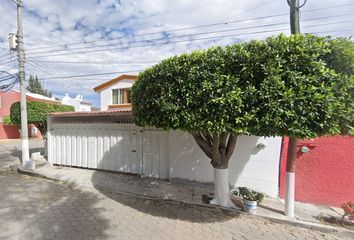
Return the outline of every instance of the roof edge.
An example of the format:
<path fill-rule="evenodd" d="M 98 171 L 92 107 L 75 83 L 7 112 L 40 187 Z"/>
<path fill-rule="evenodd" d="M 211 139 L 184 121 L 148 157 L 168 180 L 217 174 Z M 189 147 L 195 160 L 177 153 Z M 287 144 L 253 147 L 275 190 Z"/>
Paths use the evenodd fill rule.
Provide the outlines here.
<path fill-rule="evenodd" d="M 136 80 L 137 79 L 137 75 L 134 75 L 125 74 L 121 75 L 108 81 L 101 84 L 93 88 L 93 89 L 95 92 L 99 92 L 108 87 L 124 79 Z"/>

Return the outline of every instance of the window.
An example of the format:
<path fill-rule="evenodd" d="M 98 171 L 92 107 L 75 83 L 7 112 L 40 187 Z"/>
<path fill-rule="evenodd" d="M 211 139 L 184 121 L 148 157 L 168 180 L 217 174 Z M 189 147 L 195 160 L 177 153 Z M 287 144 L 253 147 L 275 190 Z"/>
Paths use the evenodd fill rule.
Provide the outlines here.
<path fill-rule="evenodd" d="M 113 89 L 112 92 L 112 104 L 126 104 L 131 103 L 131 99 L 130 95 L 131 90 L 129 89 Z"/>

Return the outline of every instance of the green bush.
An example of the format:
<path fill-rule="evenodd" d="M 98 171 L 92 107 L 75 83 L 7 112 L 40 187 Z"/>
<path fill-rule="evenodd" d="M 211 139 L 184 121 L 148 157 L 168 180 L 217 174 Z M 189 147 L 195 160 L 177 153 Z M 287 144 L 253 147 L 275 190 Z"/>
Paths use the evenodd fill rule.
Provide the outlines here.
<path fill-rule="evenodd" d="M 261 41 L 251 41 L 224 47 L 216 47 L 203 51 L 196 51 L 167 59 L 139 74 L 138 79 L 133 87 L 132 96 L 133 110 L 136 124 L 143 126 L 153 126 L 165 129 L 180 129 L 192 132 L 204 132 L 221 134 L 226 132 L 236 134 L 271 136 L 290 136 L 298 138 L 309 138 L 329 134 L 347 133 L 353 125 L 353 82 L 347 68 L 343 67 L 335 69 L 336 59 L 347 58 L 352 52 L 341 51 L 336 41 L 326 37 L 318 37 L 311 35 L 294 35 L 290 36 L 280 35 Z M 332 56 L 332 62 L 328 59 Z"/>
<path fill-rule="evenodd" d="M 42 102 L 28 102 L 27 105 L 27 112 L 28 122 L 29 124 L 33 124 L 39 129 L 43 136 L 46 134 L 47 122 L 47 115 L 48 113 L 57 112 L 65 112 L 74 111 L 74 107 L 72 106 L 57 104 L 53 104 Z M 12 104 L 10 111 L 10 117 L 13 124 L 20 125 L 21 123 L 20 106 L 20 102 L 15 102 L 17 103 Z"/>
<path fill-rule="evenodd" d="M 13 125 L 12 121 L 11 120 L 10 116 L 4 116 L 2 120 L 3 122 L 3 124 L 8 125 Z"/>
<path fill-rule="evenodd" d="M 242 197 L 247 200 L 252 201 L 258 201 L 256 202 L 260 203 L 262 202 L 264 198 L 264 194 L 260 192 L 258 192 L 252 189 L 250 189 L 246 187 L 239 187 L 239 189 L 237 195 L 241 196 Z"/>

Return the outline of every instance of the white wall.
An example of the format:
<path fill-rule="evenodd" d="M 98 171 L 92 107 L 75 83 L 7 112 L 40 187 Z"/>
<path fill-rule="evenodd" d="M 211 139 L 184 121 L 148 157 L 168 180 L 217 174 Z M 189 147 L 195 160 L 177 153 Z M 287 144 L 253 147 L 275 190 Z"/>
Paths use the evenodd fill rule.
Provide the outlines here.
<path fill-rule="evenodd" d="M 108 105 L 112 104 L 112 89 L 118 89 L 131 88 L 134 82 L 134 80 L 127 79 L 123 79 L 118 82 L 117 83 L 106 88 L 100 92 L 100 98 L 101 110 L 103 111 L 108 109 Z"/>
<path fill-rule="evenodd" d="M 269 138 L 246 136 L 242 136 L 238 138 L 234 153 L 230 160 L 229 167 L 229 183 L 233 186 L 246 186 L 257 190 L 263 192 L 272 197 L 277 197 L 278 192 L 279 161 L 281 146 L 281 137 Z M 170 178 L 182 178 L 204 182 L 213 182 L 213 169 L 210 163 L 210 159 L 204 154 L 190 134 L 180 131 L 170 131 L 169 136 L 169 149 L 170 173 Z M 257 150 L 257 143 L 263 143 L 267 146 L 262 150 Z"/>
<path fill-rule="evenodd" d="M 80 103 L 80 111 L 91 111 L 91 105 L 84 104 Z"/>
<path fill-rule="evenodd" d="M 107 169 L 115 171 L 122 171 L 138 173 L 147 176 L 166 178 L 180 178 L 204 182 L 213 182 L 213 169 L 210 163 L 210 159 L 203 153 L 190 134 L 182 131 L 159 131 L 155 129 L 143 129 L 131 124 L 99 124 L 58 123 L 50 125 L 48 133 L 49 145 L 49 161 L 53 163 L 76 166 Z M 229 183 L 233 186 L 246 186 L 262 192 L 272 197 L 278 197 L 278 191 L 279 162 L 281 146 L 281 137 L 269 138 L 245 136 L 239 136 L 237 142 L 236 147 L 229 164 Z M 267 146 L 260 151 L 256 147 L 258 143 L 263 143 Z M 136 166 L 141 159 L 143 167 L 134 168 L 124 166 Z M 139 143 L 139 147 L 133 149 L 133 142 Z M 123 165 L 118 168 L 118 161 Z M 118 142 L 117 138 L 124 139 Z M 138 137 L 132 137 L 134 133 Z M 122 163 L 120 159 L 125 159 Z"/>
<path fill-rule="evenodd" d="M 74 107 L 75 111 L 91 111 L 91 105 L 85 104 L 80 103 L 83 101 L 81 96 L 81 99 L 74 98 L 76 99 L 70 97 L 69 94 L 67 94 L 63 97 L 62 102 L 62 104 L 69 105 Z"/>

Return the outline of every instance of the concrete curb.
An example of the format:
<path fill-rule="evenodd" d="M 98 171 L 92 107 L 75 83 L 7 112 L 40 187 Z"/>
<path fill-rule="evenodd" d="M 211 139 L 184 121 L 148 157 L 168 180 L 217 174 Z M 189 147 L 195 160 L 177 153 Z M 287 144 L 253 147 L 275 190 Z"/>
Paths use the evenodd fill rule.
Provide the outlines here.
<path fill-rule="evenodd" d="M 348 230 L 327 225 L 323 224 L 305 221 L 294 219 L 286 219 L 279 217 L 279 218 L 262 214 L 250 214 L 245 212 L 240 209 L 232 209 L 214 205 L 184 201 L 173 199 L 167 199 L 135 193 L 120 191 L 103 186 L 98 186 L 101 190 L 109 192 L 115 194 L 119 194 L 125 196 L 138 198 L 151 201 L 156 201 L 189 206 L 195 206 L 212 209 L 219 210 L 252 216 L 257 217 L 261 217 L 269 220 L 276 223 L 280 223 L 308 229 L 317 230 L 326 233 L 336 233 L 342 236 L 349 237 L 354 237 L 354 231 Z M 30 170 L 24 169 L 20 164 L 17 168 L 18 173 L 30 176 L 44 179 L 60 183 L 73 188 L 82 188 L 77 183 L 46 176 L 46 175 Z M 85 187 L 99 191 L 99 190 L 94 187 L 84 186 Z"/>

